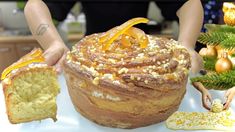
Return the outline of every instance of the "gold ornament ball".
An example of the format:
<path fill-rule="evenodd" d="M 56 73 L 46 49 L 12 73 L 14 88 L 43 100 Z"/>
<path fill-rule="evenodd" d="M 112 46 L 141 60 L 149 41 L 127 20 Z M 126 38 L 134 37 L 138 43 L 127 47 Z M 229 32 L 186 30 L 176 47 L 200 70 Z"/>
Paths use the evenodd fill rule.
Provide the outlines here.
<path fill-rule="evenodd" d="M 234 10 L 235 8 L 235 6 L 233 2 L 224 2 L 223 4 L 222 11 L 225 12 L 229 11 L 230 10 Z"/>
<path fill-rule="evenodd" d="M 224 13 L 224 21 L 226 24 L 231 26 L 235 26 L 235 11 L 231 10 L 230 10 Z"/>
<path fill-rule="evenodd" d="M 227 72 L 226 71 L 232 70 L 233 66 L 232 62 L 231 61 L 228 57 L 227 53 L 224 53 L 222 57 L 219 59 L 217 61 L 215 65 L 215 69 L 217 73 Z"/>
<path fill-rule="evenodd" d="M 207 57 L 216 57 L 217 55 L 217 51 L 214 46 L 207 46 L 207 48 L 203 48 L 199 51 L 199 55 L 203 56 L 204 58 L 204 56 Z"/>
<path fill-rule="evenodd" d="M 215 46 L 207 46 L 207 56 L 210 57 L 216 57 L 217 55 L 217 49 L 216 51 Z"/>
<path fill-rule="evenodd" d="M 207 48 L 203 48 L 199 51 L 199 55 L 203 56 L 207 56 Z"/>

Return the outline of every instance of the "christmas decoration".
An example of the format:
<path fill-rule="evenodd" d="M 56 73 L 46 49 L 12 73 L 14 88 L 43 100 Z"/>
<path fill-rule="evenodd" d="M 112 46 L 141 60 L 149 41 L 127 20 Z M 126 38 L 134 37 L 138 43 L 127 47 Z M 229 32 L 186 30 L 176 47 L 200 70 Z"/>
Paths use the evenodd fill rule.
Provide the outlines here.
<path fill-rule="evenodd" d="M 224 22 L 228 25 L 235 26 L 235 11 L 231 10 L 230 10 L 224 13 Z"/>
<path fill-rule="evenodd" d="M 207 47 L 206 49 L 202 49 L 199 54 L 203 57 L 204 67 L 207 70 L 206 75 L 191 78 L 191 82 L 201 82 L 206 88 L 211 89 L 223 90 L 228 89 L 234 86 L 235 86 L 235 68 L 234 70 L 233 66 L 235 63 L 234 59 L 235 55 L 235 5 L 232 3 L 224 3 L 223 6 L 224 17 L 224 21 L 227 23 L 223 25 L 211 24 L 206 24 L 205 23 L 204 28 L 208 31 L 204 33 L 201 33 L 197 41 L 208 46 Z M 216 50 L 216 55 L 213 54 L 215 54 L 214 49 Z M 208 47 L 212 48 L 210 49 L 210 51 Z"/>
<path fill-rule="evenodd" d="M 228 71 L 232 69 L 233 65 L 231 61 L 228 57 L 227 53 L 225 52 L 224 52 L 222 57 L 219 59 L 217 61 L 215 65 L 215 69 L 217 73 L 227 72 Z"/>
<path fill-rule="evenodd" d="M 216 57 L 205 57 L 207 56 L 203 57 L 203 62 L 205 70 L 214 71 L 215 71 L 215 66 L 217 59 Z"/>
<path fill-rule="evenodd" d="M 200 82 L 208 89 L 225 90 L 226 90 L 234 86 L 235 86 L 235 71 L 234 69 L 228 72 L 218 73 L 214 72 L 203 76 L 199 76 L 197 77 L 191 78 L 191 82 Z"/>
<path fill-rule="evenodd" d="M 223 5 L 224 18 L 224 22 L 228 25 L 235 26 L 235 5 L 232 3 L 225 2 Z"/>
<path fill-rule="evenodd" d="M 223 4 L 222 11 L 225 12 L 229 11 L 230 10 L 234 10 L 235 8 L 234 3 L 228 2 L 224 2 Z"/>
<path fill-rule="evenodd" d="M 213 45 L 215 46 L 220 45 L 223 49 L 227 49 L 230 50 L 234 48 L 235 48 L 235 35 L 234 33 L 220 32 L 215 32 L 217 31 L 213 32 L 203 33 L 199 36 L 198 40 L 199 42 L 207 45 Z"/>
<path fill-rule="evenodd" d="M 207 48 L 203 48 L 199 51 L 199 55 L 203 56 L 207 56 Z"/>
<path fill-rule="evenodd" d="M 209 57 L 216 57 L 217 56 L 217 52 L 214 46 L 207 46 L 207 48 L 202 48 L 199 53 L 199 55 Z"/>

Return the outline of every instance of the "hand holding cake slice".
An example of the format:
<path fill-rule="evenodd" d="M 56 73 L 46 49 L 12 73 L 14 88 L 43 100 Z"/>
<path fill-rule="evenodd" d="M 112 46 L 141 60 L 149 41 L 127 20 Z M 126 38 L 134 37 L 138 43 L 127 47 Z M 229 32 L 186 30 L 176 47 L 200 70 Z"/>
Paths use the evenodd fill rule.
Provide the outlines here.
<path fill-rule="evenodd" d="M 35 120 L 41 120 L 47 118 L 52 118 L 55 122 L 56 118 L 57 107 L 56 104 L 56 97 L 60 91 L 59 86 L 57 80 L 57 76 L 56 72 L 54 68 L 44 63 L 44 58 L 40 49 L 34 49 L 33 51 L 21 58 L 21 59 L 4 70 L 1 77 L 5 98 L 7 114 L 10 122 L 14 124 L 19 123 L 25 122 L 29 122 Z"/>

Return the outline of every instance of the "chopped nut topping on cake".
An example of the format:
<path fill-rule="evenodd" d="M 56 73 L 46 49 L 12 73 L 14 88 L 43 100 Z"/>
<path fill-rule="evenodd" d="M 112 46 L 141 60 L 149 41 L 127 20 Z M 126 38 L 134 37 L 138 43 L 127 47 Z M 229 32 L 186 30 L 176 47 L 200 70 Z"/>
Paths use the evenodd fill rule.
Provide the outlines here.
<path fill-rule="evenodd" d="M 148 80 L 145 80 L 144 83 L 147 84 L 148 84 Z"/>
<path fill-rule="evenodd" d="M 161 65 L 161 62 L 159 61 L 156 62 L 158 63 L 156 64 Z"/>
<path fill-rule="evenodd" d="M 132 74 L 130 77 L 131 80 L 134 80 L 135 78 Z"/>
<path fill-rule="evenodd" d="M 99 76 L 99 72 L 96 71 L 94 67 L 90 67 L 90 68 L 84 65 L 81 66 L 87 70 L 87 71 L 91 72 L 92 76 L 96 76 L 94 77 Z"/>
<path fill-rule="evenodd" d="M 127 73 L 128 71 L 128 69 L 124 67 L 125 68 L 120 69 L 118 72 L 118 74 Z"/>
<path fill-rule="evenodd" d="M 100 98 L 104 98 L 104 97 L 103 93 L 97 91 L 93 91 L 92 94 L 92 96 Z"/>
<path fill-rule="evenodd" d="M 108 61 L 114 64 L 116 63 L 116 60 L 112 59 L 108 59 Z"/>
<path fill-rule="evenodd" d="M 116 80 L 112 82 L 115 84 L 120 84 L 120 81 Z"/>
<path fill-rule="evenodd" d="M 102 77 L 102 79 L 107 79 L 114 80 L 113 74 L 104 74 Z"/>
<path fill-rule="evenodd" d="M 108 94 L 106 95 L 106 99 L 108 99 L 112 101 L 119 101 L 122 100 L 118 97 L 115 97 Z"/>
<path fill-rule="evenodd" d="M 98 91 L 93 91 L 91 94 L 92 96 L 103 99 L 107 99 L 113 101 L 120 101 L 121 99 L 119 97 L 113 96 L 109 94 L 104 95 L 106 94 L 103 93 Z"/>
<path fill-rule="evenodd" d="M 93 82 L 92 80 L 93 84 L 98 85 L 99 83 L 99 79 L 101 78 L 97 77 L 95 78 L 94 78 Z"/>
<path fill-rule="evenodd" d="M 144 77 L 142 79 L 142 74 L 151 75 L 151 77 L 156 79 L 163 78 L 156 83 L 163 83 L 167 81 L 166 74 L 172 74 L 176 78 L 181 76 L 177 71 L 180 69 L 184 70 L 183 74 L 187 75 L 188 70 L 188 64 L 191 61 L 188 59 L 187 50 L 185 50 L 183 46 L 178 46 L 178 42 L 171 40 L 148 36 L 149 42 L 148 46 L 144 49 L 140 48 L 138 44 L 134 44 L 130 47 L 126 48 L 117 47 L 110 51 L 106 52 L 102 50 L 101 44 L 95 44 L 89 43 L 90 38 L 92 41 L 98 39 L 90 37 L 84 38 L 89 40 L 87 41 L 83 40 L 79 46 L 79 49 L 74 48 L 80 53 L 75 52 L 71 52 L 66 59 L 75 58 L 72 63 L 80 65 L 78 68 L 84 71 L 85 70 L 91 74 L 95 78 L 97 77 L 101 79 L 108 79 L 114 81 L 119 80 L 126 81 L 121 78 L 124 74 L 130 74 L 128 78 L 135 84 L 139 81 L 142 81 L 146 84 L 150 84 L 150 81 Z M 118 39 L 112 43 L 120 43 Z M 178 81 L 177 79 L 173 79 L 170 81 Z M 96 78 L 94 80 L 95 84 L 97 84 Z M 119 74 L 115 76 L 111 73 Z M 134 73 L 140 75 L 131 75 Z M 88 48 L 84 47 L 89 47 L 89 51 L 88 53 Z M 96 52 L 90 52 L 94 50 Z"/>

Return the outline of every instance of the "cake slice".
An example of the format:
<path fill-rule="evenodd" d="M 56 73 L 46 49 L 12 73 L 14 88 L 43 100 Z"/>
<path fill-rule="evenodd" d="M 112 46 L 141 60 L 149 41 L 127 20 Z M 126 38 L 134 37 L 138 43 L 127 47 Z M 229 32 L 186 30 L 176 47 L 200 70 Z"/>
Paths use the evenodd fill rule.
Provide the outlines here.
<path fill-rule="evenodd" d="M 60 90 L 57 80 L 57 76 L 56 72 L 54 68 L 44 63 L 44 59 L 42 55 L 42 51 L 39 49 L 35 49 L 30 53 L 23 57 L 17 62 L 13 64 L 3 71 L 1 79 L 3 80 L 2 82 L 5 99 L 7 114 L 10 122 L 14 124 L 19 123 L 25 122 L 29 122 L 35 120 L 43 120 L 41 119 L 51 118 L 56 122 L 56 115 L 57 111 L 56 98 Z"/>

